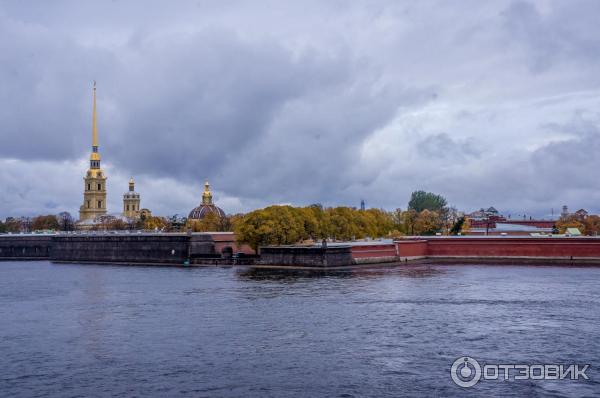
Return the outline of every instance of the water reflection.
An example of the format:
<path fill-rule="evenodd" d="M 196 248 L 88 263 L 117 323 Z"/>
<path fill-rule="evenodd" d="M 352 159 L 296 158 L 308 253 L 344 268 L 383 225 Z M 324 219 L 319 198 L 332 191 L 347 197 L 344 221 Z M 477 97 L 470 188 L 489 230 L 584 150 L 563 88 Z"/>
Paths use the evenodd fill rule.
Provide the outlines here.
<path fill-rule="evenodd" d="M 359 278 L 364 279 L 388 277 L 417 278 L 428 278 L 438 276 L 447 272 L 444 268 L 431 266 L 426 264 L 419 264 L 417 265 L 387 266 L 365 267 L 359 267 L 341 270 L 324 270 L 285 268 L 253 268 L 240 269 L 237 273 L 240 280 L 261 281 L 283 281 L 287 282 L 302 281 L 308 279 L 330 278 L 335 279 L 340 279 Z"/>

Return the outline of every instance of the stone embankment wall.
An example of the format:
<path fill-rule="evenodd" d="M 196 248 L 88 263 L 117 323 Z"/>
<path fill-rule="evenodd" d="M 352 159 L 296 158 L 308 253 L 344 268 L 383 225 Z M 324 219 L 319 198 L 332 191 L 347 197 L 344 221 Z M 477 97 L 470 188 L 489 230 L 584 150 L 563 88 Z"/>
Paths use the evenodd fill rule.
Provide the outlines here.
<path fill-rule="evenodd" d="M 214 247 L 208 237 L 200 235 L 172 234 L 136 234 L 126 235 L 117 234 L 113 235 L 62 235 L 54 237 L 50 258 L 53 261 L 84 262 L 137 263 L 182 264 L 191 258 L 214 254 Z"/>
<path fill-rule="evenodd" d="M 48 259 L 51 251 L 51 243 L 52 235 L 0 235 L 0 259 L 9 260 L 41 260 Z"/>
<path fill-rule="evenodd" d="M 100 234 L 20 235 L 0 235 L 0 260 L 46 260 L 72 262 L 150 263 L 182 264 L 186 261 L 191 260 L 195 262 L 203 258 L 220 257 L 215 251 L 215 246 L 211 236 L 207 234 Z"/>
<path fill-rule="evenodd" d="M 351 246 L 320 247 L 316 246 L 277 246 L 275 247 L 261 247 L 259 264 L 264 265 L 293 266 L 316 267 L 327 267 L 344 266 L 353 264 L 352 250 Z"/>

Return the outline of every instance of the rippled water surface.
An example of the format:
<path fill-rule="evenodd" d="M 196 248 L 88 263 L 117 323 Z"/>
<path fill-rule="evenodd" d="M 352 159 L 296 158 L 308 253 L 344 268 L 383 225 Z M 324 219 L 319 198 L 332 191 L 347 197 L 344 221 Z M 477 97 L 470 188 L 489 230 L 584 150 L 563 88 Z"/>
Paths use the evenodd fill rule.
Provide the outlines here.
<path fill-rule="evenodd" d="M 46 262 L 0 262 L 0 396 L 9 397 L 139 396 L 144 397 L 192 396 L 197 397 L 281 397 L 518 396 L 600 396 L 600 268 L 485 266 L 432 266 L 422 265 L 320 274 L 310 274 L 228 268 L 189 268 L 59 265 Z M 591 363 L 590 381 L 483 381 L 468 390 L 452 384 L 449 369 L 455 359 L 466 354 L 487 363 Z"/>

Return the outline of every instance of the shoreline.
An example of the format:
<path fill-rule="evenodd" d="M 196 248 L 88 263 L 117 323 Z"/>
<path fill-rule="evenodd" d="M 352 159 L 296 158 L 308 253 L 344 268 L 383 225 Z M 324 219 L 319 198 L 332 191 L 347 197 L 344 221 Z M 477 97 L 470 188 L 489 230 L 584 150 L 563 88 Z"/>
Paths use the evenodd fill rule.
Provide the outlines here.
<path fill-rule="evenodd" d="M 181 263 L 153 262 L 102 261 L 85 261 L 75 260 L 71 261 L 59 260 L 39 258 L 0 258 L 0 263 L 10 261 L 47 261 L 56 265 L 66 264 L 151 267 L 196 268 L 237 268 L 285 270 L 329 271 L 350 270 L 379 268 L 401 268 L 405 266 L 422 265 L 433 265 L 496 266 L 577 267 L 600 267 L 600 258 L 560 258 L 546 257 L 542 258 L 528 257 L 439 257 L 404 259 L 392 262 L 378 262 L 360 263 L 348 265 L 326 266 L 282 265 L 272 264 L 230 264 L 196 263 L 185 264 Z"/>

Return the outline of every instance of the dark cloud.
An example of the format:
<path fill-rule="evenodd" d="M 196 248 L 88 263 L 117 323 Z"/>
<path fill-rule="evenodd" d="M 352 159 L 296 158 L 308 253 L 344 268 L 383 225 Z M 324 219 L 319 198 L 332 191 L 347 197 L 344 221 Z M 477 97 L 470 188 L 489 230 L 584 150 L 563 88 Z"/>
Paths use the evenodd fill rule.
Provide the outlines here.
<path fill-rule="evenodd" d="M 0 216 L 67 209 L 75 212 L 81 199 L 81 180 L 90 143 L 92 80 L 97 80 L 100 141 L 104 164 L 108 167 L 111 211 L 116 212 L 129 175 L 136 177 L 146 205 L 161 214 L 184 213 L 196 204 L 204 178 L 212 181 L 218 199 L 232 212 L 273 203 L 357 204 L 363 198 L 372 206 L 404 207 L 412 189 L 426 189 L 445 194 L 456 206 L 467 209 L 490 205 L 516 213 L 574 203 L 597 210 L 598 188 L 588 171 L 597 163 L 600 39 L 596 25 L 600 8 L 595 1 L 561 2 L 392 2 L 226 2 L 182 1 L 172 5 L 158 1 L 96 2 L 56 1 L 31 5 L 20 2 L 4 2 L 0 9 Z"/>

